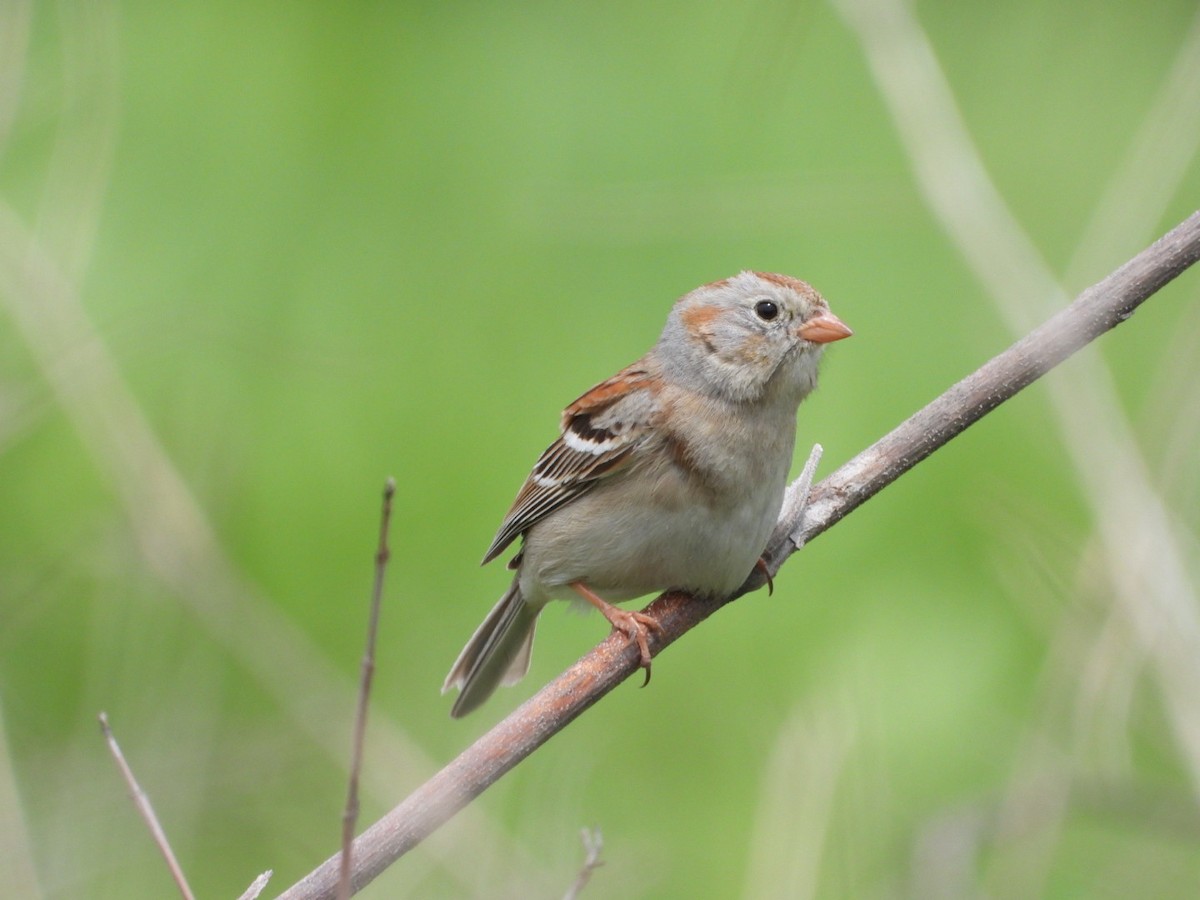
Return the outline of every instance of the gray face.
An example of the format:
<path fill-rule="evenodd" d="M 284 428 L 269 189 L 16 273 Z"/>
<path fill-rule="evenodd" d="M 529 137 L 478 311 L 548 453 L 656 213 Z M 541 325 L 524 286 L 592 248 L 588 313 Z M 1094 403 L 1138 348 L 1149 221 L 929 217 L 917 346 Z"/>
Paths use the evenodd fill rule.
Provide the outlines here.
<path fill-rule="evenodd" d="M 671 312 L 657 349 L 664 364 L 664 376 L 710 395 L 737 402 L 755 401 L 769 394 L 778 394 L 781 402 L 797 404 L 814 383 L 823 343 L 807 340 L 801 333 L 802 326 L 829 311 L 820 295 L 804 282 L 784 276 L 743 272 L 732 278 L 704 286 L 680 299 Z"/>

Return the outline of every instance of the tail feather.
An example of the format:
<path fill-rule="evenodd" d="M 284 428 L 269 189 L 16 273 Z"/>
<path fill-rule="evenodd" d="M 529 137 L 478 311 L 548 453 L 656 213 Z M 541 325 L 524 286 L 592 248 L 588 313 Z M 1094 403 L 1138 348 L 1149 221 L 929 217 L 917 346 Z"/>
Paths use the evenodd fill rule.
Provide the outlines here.
<path fill-rule="evenodd" d="M 513 583 L 489 613 L 462 650 L 447 676 L 442 688 L 443 694 L 456 686 L 461 691 L 451 710 L 451 717 L 461 717 L 474 710 L 488 699 L 498 685 L 511 685 L 519 681 L 528 671 L 536 621 L 541 608 L 526 603 L 515 578 Z"/>

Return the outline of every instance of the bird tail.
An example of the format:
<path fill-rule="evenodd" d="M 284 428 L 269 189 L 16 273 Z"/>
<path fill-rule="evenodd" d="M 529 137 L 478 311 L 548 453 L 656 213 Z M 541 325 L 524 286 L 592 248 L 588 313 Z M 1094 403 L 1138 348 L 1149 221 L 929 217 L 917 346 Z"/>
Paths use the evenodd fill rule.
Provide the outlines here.
<path fill-rule="evenodd" d="M 461 691 L 451 710 L 451 717 L 458 718 L 464 716 L 484 703 L 499 684 L 510 685 L 517 683 L 528 671 L 536 622 L 541 606 L 528 603 L 520 591 L 516 578 L 493 608 L 462 650 L 446 678 L 442 688 L 443 694 L 456 686 Z"/>

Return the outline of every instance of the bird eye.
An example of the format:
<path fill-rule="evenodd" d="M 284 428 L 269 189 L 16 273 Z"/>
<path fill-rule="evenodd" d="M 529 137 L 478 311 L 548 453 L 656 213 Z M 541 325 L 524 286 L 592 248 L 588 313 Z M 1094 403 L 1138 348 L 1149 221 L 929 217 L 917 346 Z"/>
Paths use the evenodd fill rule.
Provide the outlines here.
<path fill-rule="evenodd" d="M 777 304 L 768 300 L 761 300 L 755 304 L 754 312 L 762 319 L 766 321 L 770 321 L 776 318 L 779 312 Z"/>

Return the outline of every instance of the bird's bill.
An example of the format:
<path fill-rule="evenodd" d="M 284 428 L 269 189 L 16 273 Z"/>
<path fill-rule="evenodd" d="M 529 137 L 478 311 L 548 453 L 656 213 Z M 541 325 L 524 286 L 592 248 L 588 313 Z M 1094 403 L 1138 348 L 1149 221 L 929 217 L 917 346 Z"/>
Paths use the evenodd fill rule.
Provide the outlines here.
<path fill-rule="evenodd" d="M 834 314 L 826 312 L 807 321 L 798 328 L 796 333 L 803 339 L 815 343 L 827 343 L 843 339 L 852 336 L 852 330 L 847 326 Z"/>

